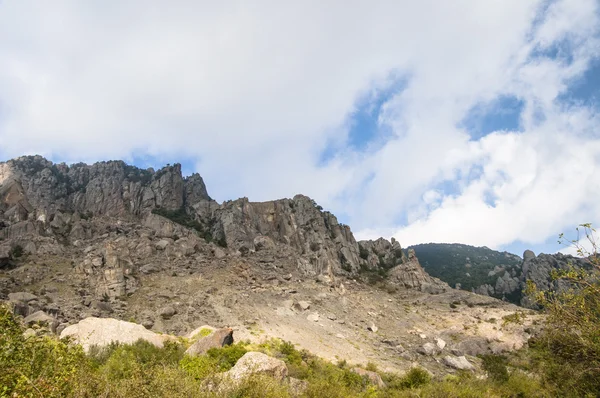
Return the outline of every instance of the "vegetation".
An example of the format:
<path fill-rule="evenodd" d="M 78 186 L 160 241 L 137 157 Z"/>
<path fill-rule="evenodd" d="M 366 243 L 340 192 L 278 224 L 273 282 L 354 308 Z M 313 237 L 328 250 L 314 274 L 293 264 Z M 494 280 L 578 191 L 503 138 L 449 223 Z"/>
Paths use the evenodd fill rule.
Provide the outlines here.
<path fill-rule="evenodd" d="M 495 286 L 497 278 L 505 273 L 503 272 L 490 276 L 489 273 L 498 267 L 519 276 L 521 272 L 520 266 L 522 261 L 520 257 L 506 252 L 498 252 L 485 247 L 477 247 L 461 244 L 442 244 L 431 243 L 412 246 L 421 264 L 429 274 L 446 282 L 453 287 L 459 282 L 462 289 L 470 291 L 484 284 Z M 522 295 L 518 292 L 512 297 L 505 297 L 509 302 L 519 303 Z"/>
<path fill-rule="evenodd" d="M 553 278 L 569 282 L 569 288 L 559 292 L 538 291 L 535 285 L 529 284 L 527 291 L 547 312 L 546 327 L 533 343 L 535 349 L 537 362 L 546 380 L 560 380 L 560 392 L 566 395 L 600 396 L 600 261 L 596 231 L 590 224 L 582 224 L 577 228 L 578 238 L 574 240 L 565 240 L 564 235 L 560 235 L 561 241 L 574 246 L 581 257 L 587 257 L 591 266 L 590 270 L 572 268 L 568 270 L 553 273 Z M 583 243 L 578 237 L 583 233 Z"/>
<path fill-rule="evenodd" d="M 185 227 L 195 230 L 198 234 L 208 242 L 214 241 L 214 242 L 223 247 L 227 247 L 227 242 L 223 236 L 215 240 L 210 229 L 210 224 L 208 228 L 188 214 L 184 208 L 174 210 L 170 210 L 159 207 L 152 210 L 152 214 L 157 214 Z"/>
<path fill-rule="evenodd" d="M 132 345 L 112 344 L 103 348 L 93 348 L 85 355 L 81 347 L 52 337 L 23 337 L 23 326 L 7 307 L 0 307 L 0 393 L 0 397 L 196 397 L 286 397 L 297 396 L 310 398 L 361 397 L 497 397 L 520 396 L 526 397 L 551 396 L 540 382 L 519 371 L 511 371 L 504 380 L 493 376 L 486 380 L 481 380 L 468 373 L 461 374 L 434 381 L 428 372 L 420 368 L 413 368 L 404 375 L 380 372 L 374 364 L 366 365 L 369 370 L 378 372 L 386 384 L 386 388 L 377 388 L 369 379 L 358 374 L 344 361 L 336 365 L 295 348 L 293 344 L 279 340 L 271 340 L 258 345 L 244 342 L 221 348 L 209 350 L 206 355 L 194 357 L 184 355 L 184 345 L 175 342 L 167 343 L 162 349 L 140 340 Z M 292 386 L 262 375 L 255 375 L 237 385 L 226 384 L 226 393 L 219 389 L 219 374 L 230 369 L 248 351 L 260 351 L 282 360 L 287 364 L 290 376 L 306 382 L 304 389 L 294 395 Z M 492 366 L 488 371 L 494 375 L 501 373 Z"/>
<path fill-rule="evenodd" d="M 402 375 L 380 371 L 374 364 L 367 364 L 367 369 L 380 375 L 386 386 L 378 389 L 368 377 L 357 374 L 345 360 L 334 364 L 297 349 L 290 342 L 272 340 L 259 344 L 240 342 L 227 347 L 209 350 L 206 355 L 195 357 L 185 356 L 183 343 L 170 342 L 160 349 L 142 340 L 130 345 L 112 344 L 104 348 L 94 348 L 87 354 L 78 346 L 54 337 L 24 334 L 25 327 L 7 306 L 0 306 L 0 398 L 17 397 L 285 397 L 393 397 L 589 397 L 600 396 L 600 279 L 596 272 L 600 271 L 600 263 L 595 244 L 595 231 L 587 224 L 581 227 L 592 246 L 591 252 L 583 249 L 578 240 L 571 241 L 592 264 L 592 270 L 568 270 L 553 276 L 569 281 L 571 288 L 558 293 L 535 290 L 535 286 L 529 286 L 529 291 L 547 313 L 544 329 L 532 339 L 528 348 L 507 356 L 485 355 L 480 358 L 486 377 L 470 372 L 461 372 L 441 378 L 434 378 L 424 369 L 414 368 Z M 259 351 L 282 360 L 287 364 L 290 376 L 302 381 L 304 387 L 299 391 L 287 382 L 281 383 L 265 375 L 255 375 L 237 384 L 223 383 L 221 373 L 227 371 L 248 351 Z M 502 320 L 506 322 L 520 322 L 518 313 Z"/>
<path fill-rule="evenodd" d="M 24 250 L 22 246 L 18 244 L 11 248 L 10 256 L 12 259 L 16 259 L 21 257 L 24 253 Z"/>

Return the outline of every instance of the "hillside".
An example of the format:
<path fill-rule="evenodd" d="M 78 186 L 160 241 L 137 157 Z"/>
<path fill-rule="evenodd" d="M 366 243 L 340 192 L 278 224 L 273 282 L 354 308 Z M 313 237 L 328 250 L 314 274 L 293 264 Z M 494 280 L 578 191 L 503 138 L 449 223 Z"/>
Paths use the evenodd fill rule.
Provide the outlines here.
<path fill-rule="evenodd" d="M 415 251 L 424 269 L 431 275 L 442 280 L 451 286 L 470 291 L 475 291 L 484 285 L 496 286 L 498 278 L 508 272 L 512 278 L 519 278 L 522 272 L 521 268 L 522 260 L 519 256 L 506 252 L 500 252 L 484 247 L 478 247 L 462 244 L 429 243 L 411 246 Z M 520 289 L 508 294 L 504 292 L 494 292 L 489 295 L 498 298 L 504 297 L 511 302 L 519 303 L 521 298 Z"/>
<path fill-rule="evenodd" d="M 274 378 L 261 379 L 252 385 L 227 384 L 234 389 L 227 396 L 278 396 L 415 396 L 439 396 L 439 391 L 471 391 L 490 396 L 530 396 L 532 381 L 520 365 L 513 365 L 511 383 L 480 381 L 493 371 L 505 375 L 505 356 L 526 348 L 530 338 L 539 332 L 544 317 L 501 300 L 453 288 L 423 269 L 419 256 L 431 271 L 479 270 L 472 275 L 483 277 L 486 266 L 497 274 L 496 286 L 483 285 L 488 293 L 521 284 L 515 268 L 487 249 L 456 245 L 448 263 L 442 249 L 419 253 L 420 247 L 403 249 L 397 240 L 356 241 L 351 230 L 307 196 L 252 203 L 246 198 L 218 203 L 211 198 L 200 174 L 183 177 L 178 163 L 156 170 L 142 170 L 119 161 L 72 165 L 56 164 L 36 155 L 0 163 L 0 302 L 0 326 L 9 332 L 0 336 L 0 378 L 14 394 L 49 396 L 131 396 L 134 391 L 144 396 L 207 396 L 224 396 L 213 387 L 226 374 L 233 377 L 255 357 L 272 364 L 269 355 L 285 360 L 286 371 L 278 361 Z M 560 287 L 551 279 L 552 270 L 566 267 L 572 257 L 526 254 L 521 277 L 539 281 L 541 290 L 556 290 Z M 222 342 L 223 351 L 183 352 L 208 339 L 214 329 L 225 331 L 232 338 Z M 56 338 L 73 335 L 82 348 Z M 159 346 L 159 351 L 133 339 L 139 335 L 142 340 Z M 85 341 L 92 336 L 107 336 L 101 341 Z M 34 352 L 41 362 L 27 360 Z M 437 384 L 428 384 L 433 374 Z M 239 344 L 225 349 L 234 340 Z"/>

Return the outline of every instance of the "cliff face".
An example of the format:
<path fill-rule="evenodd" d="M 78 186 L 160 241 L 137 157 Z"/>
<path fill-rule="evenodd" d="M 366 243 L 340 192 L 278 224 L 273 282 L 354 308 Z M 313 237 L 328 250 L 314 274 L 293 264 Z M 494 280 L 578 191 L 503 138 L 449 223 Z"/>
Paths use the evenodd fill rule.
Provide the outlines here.
<path fill-rule="evenodd" d="M 157 171 L 150 169 L 144 170 L 128 165 L 121 161 L 100 162 L 92 165 L 78 164 L 70 166 L 63 164 L 54 164 L 39 156 L 23 157 L 0 164 L 0 210 L 6 219 L 14 223 L 29 220 L 37 220 L 46 221 L 56 213 L 78 213 L 89 216 L 96 216 L 100 215 L 118 217 L 130 215 L 142 215 L 157 207 L 174 210 L 182 207 L 189 201 L 210 200 L 202 179 L 197 173 L 184 180 L 179 164 L 168 166 Z"/>
<path fill-rule="evenodd" d="M 429 277 L 414 258 L 407 258 L 398 242 L 384 240 L 357 242 L 348 226 L 339 223 L 336 217 L 316 204 L 314 200 L 298 194 L 294 198 L 255 203 L 244 198 L 219 204 L 211 199 L 202 178 L 197 174 L 183 179 L 179 163 L 156 171 L 139 169 L 119 161 L 102 162 L 91 165 L 77 164 L 71 166 L 53 163 L 39 156 L 17 158 L 0 164 L 0 242 L 3 267 L 9 266 L 11 248 L 18 244 L 27 253 L 60 253 L 67 245 L 83 245 L 86 241 L 100 238 L 124 222 L 142 225 L 155 237 L 177 240 L 183 237 L 207 244 L 211 242 L 217 255 L 247 256 L 264 250 L 292 250 L 298 270 L 306 275 L 321 276 L 332 281 L 338 276 L 356 276 L 362 271 L 393 270 L 397 280 L 407 287 L 420 289 Z M 107 247 L 100 267 L 90 259 L 84 260 L 80 271 L 93 276 L 102 293 L 110 296 L 124 294 L 129 267 L 122 266 L 120 262 L 112 259 L 114 250 Z M 411 278 L 397 279 L 403 268 L 410 269 Z M 134 241 L 136 250 L 143 242 Z M 109 270 L 104 274 L 98 268 Z"/>

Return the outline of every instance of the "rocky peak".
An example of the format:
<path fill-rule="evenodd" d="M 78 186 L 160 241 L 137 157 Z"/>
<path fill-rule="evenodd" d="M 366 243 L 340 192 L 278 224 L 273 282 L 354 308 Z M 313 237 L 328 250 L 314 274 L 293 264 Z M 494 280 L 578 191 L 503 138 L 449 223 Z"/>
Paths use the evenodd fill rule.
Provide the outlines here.
<path fill-rule="evenodd" d="M 12 242 L 27 243 L 26 252 L 33 252 L 43 247 L 42 240 L 68 245 L 81 243 L 112 231 L 119 231 L 121 221 L 150 228 L 155 236 L 172 240 L 197 238 L 223 246 L 213 250 L 219 256 L 247 256 L 260 251 L 278 254 L 292 250 L 299 270 L 305 274 L 333 279 L 338 276 L 356 276 L 362 270 L 378 271 L 395 269 L 399 274 L 401 264 L 413 272 L 404 285 L 419 287 L 430 282 L 412 251 L 407 259 L 398 241 L 382 239 L 357 243 L 350 227 L 339 222 L 335 216 L 304 195 L 264 202 L 253 202 L 243 198 L 218 204 L 210 198 L 203 180 L 199 173 L 183 178 L 180 164 L 168 165 L 158 170 L 137 168 L 122 161 L 107 161 L 88 165 L 81 163 L 70 165 L 53 163 L 39 156 L 28 156 L 0 163 L 0 236 Z M 87 259 L 83 268 L 96 279 L 97 288 L 110 297 L 118 296 L 127 291 L 128 271 L 133 268 L 111 260 L 114 251 L 108 246 L 101 268 L 94 266 L 99 260 Z M 186 253 L 194 248 L 180 249 Z"/>
<path fill-rule="evenodd" d="M 421 266 L 413 248 L 409 248 L 406 260 L 392 268 L 389 272 L 390 279 L 396 283 L 406 288 L 415 289 L 425 292 L 432 293 L 439 293 L 451 290 L 450 286 L 446 283 L 436 278 L 430 276 Z"/>
<path fill-rule="evenodd" d="M 210 199 L 202 178 L 197 174 L 183 179 L 180 164 L 169 165 L 157 171 L 150 169 L 142 169 L 128 165 L 122 161 L 99 162 L 92 165 L 80 163 L 69 166 L 65 164 L 55 164 L 39 156 L 25 156 L 0 164 L 0 210 L 12 217 L 12 221 L 22 221 L 32 217 L 36 219 L 43 215 L 47 217 L 57 212 L 112 216 L 143 215 L 158 207 L 170 210 L 180 209 L 187 203 Z"/>

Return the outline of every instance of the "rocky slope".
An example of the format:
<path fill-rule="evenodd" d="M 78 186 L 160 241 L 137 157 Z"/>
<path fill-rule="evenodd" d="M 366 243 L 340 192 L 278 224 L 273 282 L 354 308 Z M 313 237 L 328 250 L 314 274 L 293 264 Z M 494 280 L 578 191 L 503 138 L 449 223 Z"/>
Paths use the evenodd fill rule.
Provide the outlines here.
<path fill-rule="evenodd" d="M 339 223 L 334 215 L 324 211 L 307 196 L 256 203 L 244 198 L 220 204 L 211 199 L 199 174 L 184 178 L 179 165 L 168 166 L 157 171 L 139 169 L 118 161 L 74 165 L 54 164 L 40 157 L 23 157 L 0 164 L 0 299 L 11 300 L 16 312 L 26 317 L 38 313 L 50 317 L 57 333 L 87 317 L 108 317 L 134 321 L 155 331 L 182 335 L 204 324 L 235 328 L 237 337 L 255 339 L 282 337 L 327 358 L 345 358 L 358 362 L 375 361 L 391 368 L 403 369 L 417 359 L 433 369 L 446 369 L 439 355 L 474 353 L 512 349 L 525 343 L 530 319 L 515 325 L 496 325 L 494 321 L 517 311 L 515 306 L 453 289 L 424 271 L 412 249 L 406 255 L 397 240 L 356 241 L 349 227 Z M 429 350 L 437 338 L 451 342 L 448 347 Z"/>
<path fill-rule="evenodd" d="M 429 244 L 411 246 L 423 262 L 425 270 L 432 275 L 439 278 L 453 286 L 480 294 L 498 298 L 529 308 L 535 307 L 534 303 L 524 294 L 528 281 L 532 282 L 542 291 L 557 291 L 567 287 L 567 282 L 559 280 L 554 280 L 551 275 L 553 271 L 566 270 L 570 267 L 590 269 L 589 262 L 585 259 L 559 253 L 551 255 L 547 254 L 540 254 L 536 257 L 534 253 L 529 250 L 525 251 L 522 258 L 510 253 L 495 251 L 485 247 L 477 247 L 461 244 Z"/>

